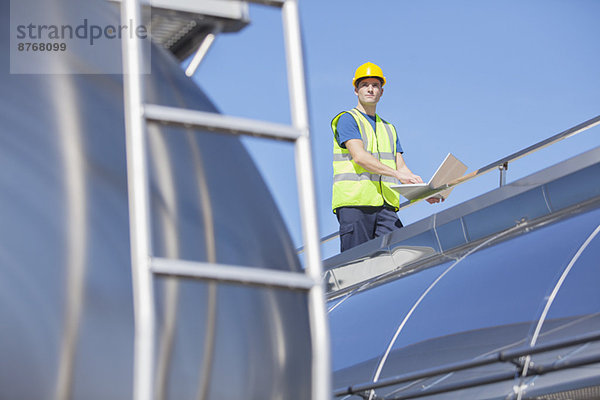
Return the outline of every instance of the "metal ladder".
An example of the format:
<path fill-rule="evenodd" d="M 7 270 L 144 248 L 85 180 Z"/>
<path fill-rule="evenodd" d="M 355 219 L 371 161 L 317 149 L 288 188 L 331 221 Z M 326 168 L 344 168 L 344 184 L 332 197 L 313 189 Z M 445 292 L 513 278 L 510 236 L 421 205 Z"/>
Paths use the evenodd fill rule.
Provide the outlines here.
<path fill-rule="evenodd" d="M 135 34 L 123 39 L 123 68 L 130 234 L 135 326 L 134 363 L 134 400 L 152 400 L 154 377 L 155 310 L 153 282 L 156 275 L 164 275 L 221 282 L 250 284 L 262 287 L 276 287 L 307 292 L 310 318 L 312 351 L 312 399 L 324 400 L 331 398 L 329 338 L 324 291 L 321 280 L 322 273 L 309 134 L 309 126 L 297 0 L 255 0 L 251 2 L 282 8 L 292 121 L 291 126 L 144 103 L 144 89 L 142 80 L 141 41 Z M 296 168 L 303 237 L 305 245 L 305 273 L 278 271 L 267 269 L 159 258 L 152 258 L 146 126 L 146 122 L 160 122 L 175 125 L 245 135 L 252 135 L 294 142 Z M 121 0 L 121 18 L 123 25 L 140 26 L 141 16 L 139 0 Z"/>

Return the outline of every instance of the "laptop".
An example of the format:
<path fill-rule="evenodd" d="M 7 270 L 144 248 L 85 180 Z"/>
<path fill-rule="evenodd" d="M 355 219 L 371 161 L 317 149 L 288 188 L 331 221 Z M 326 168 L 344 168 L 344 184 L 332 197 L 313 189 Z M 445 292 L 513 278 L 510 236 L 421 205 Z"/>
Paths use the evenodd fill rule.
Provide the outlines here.
<path fill-rule="evenodd" d="M 396 190 L 404 197 L 408 200 L 419 200 L 424 198 L 435 197 L 443 199 L 448 197 L 453 188 L 449 188 L 444 190 L 439 190 L 442 186 L 464 175 L 468 167 L 460 161 L 453 155 L 449 153 L 436 171 L 431 179 L 428 183 L 410 184 L 399 184 L 389 186 L 393 189 Z"/>

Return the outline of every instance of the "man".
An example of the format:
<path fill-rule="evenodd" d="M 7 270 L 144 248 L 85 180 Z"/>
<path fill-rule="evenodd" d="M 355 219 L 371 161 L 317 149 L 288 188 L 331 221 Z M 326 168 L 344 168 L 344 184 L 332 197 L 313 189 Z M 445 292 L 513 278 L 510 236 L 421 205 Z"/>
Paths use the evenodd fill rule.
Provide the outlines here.
<path fill-rule="evenodd" d="M 354 109 L 340 113 L 332 121 L 331 126 L 334 134 L 333 147 L 333 186 L 332 207 L 341 227 L 339 232 L 342 252 L 369 240 L 385 234 L 403 226 L 396 213 L 399 208 L 399 194 L 389 186 L 400 183 L 423 183 L 422 179 L 408 168 L 402 156 L 403 151 L 394 126 L 379 117 L 376 113 L 376 106 L 383 93 L 383 86 L 387 83 L 380 67 L 372 63 L 368 62 L 357 68 L 353 80 L 354 92 L 358 99 L 358 104 Z M 427 202 L 434 203 L 440 202 L 438 198 L 429 198 Z"/>

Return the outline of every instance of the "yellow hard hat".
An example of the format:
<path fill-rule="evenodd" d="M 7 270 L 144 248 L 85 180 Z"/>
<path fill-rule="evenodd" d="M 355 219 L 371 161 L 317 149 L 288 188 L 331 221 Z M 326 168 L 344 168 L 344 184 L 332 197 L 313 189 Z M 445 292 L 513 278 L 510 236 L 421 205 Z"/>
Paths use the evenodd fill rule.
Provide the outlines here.
<path fill-rule="evenodd" d="M 363 64 L 357 68 L 352 82 L 355 88 L 357 80 L 368 77 L 373 77 L 381 79 L 382 83 L 382 86 L 385 85 L 386 80 L 384 76 L 380 67 L 373 63 L 369 62 Z"/>

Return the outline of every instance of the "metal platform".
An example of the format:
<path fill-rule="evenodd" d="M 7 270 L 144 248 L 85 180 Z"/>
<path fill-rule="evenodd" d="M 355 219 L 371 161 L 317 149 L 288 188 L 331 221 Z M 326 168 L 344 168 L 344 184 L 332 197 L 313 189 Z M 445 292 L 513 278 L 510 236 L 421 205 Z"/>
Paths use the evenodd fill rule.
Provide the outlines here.
<path fill-rule="evenodd" d="M 181 62 L 197 50 L 207 37 L 211 34 L 237 32 L 247 26 L 250 22 L 248 3 L 241 1 L 205 0 L 201 1 L 179 0 L 149 0 L 141 1 L 142 7 L 142 21 L 148 28 L 154 42 L 160 45 L 175 55 Z M 121 3 L 121 0 L 109 0 L 116 3 Z"/>
<path fill-rule="evenodd" d="M 597 178 L 600 174 L 600 146 L 582 154 L 441 212 L 384 236 L 377 238 L 324 261 L 325 277 L 328 287 L 328 298 L 333 299 L 364 286 L 370 286 L 439 263 L 457 256 L 476 246 L 487 238 L 509 229 L 520 230 L 530 230 L 535 226 L 577 211 L 589 203 L 597 203 L 600 199 L 600 188 Z"/>
<path fill-rule="evenodd" d="M 508 399 L 593 398 L 600 387 L 600 299 L 598 291 L 600 244 L 600 146 L 584 153 L 340 254 L 325 261 L 331 329 L 335 395 L 341 399 L 385 399 L 442 398 L 446 400 L 477 399 Z"/>

